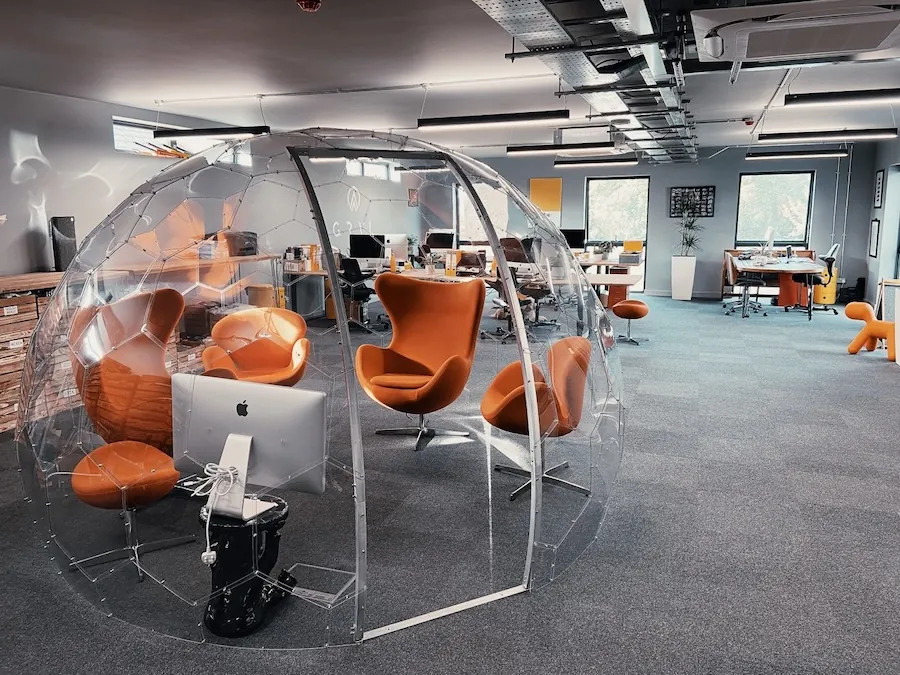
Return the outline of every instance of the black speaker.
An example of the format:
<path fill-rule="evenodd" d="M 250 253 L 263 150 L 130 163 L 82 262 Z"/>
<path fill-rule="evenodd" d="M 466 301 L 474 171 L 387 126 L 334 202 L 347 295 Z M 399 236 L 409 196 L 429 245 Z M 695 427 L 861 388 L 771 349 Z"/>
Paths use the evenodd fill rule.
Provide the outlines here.
<path fill-rule="evenodd" d="M 50 232 L 54 261 L 54 271 L 64 272 L 70 265 L 77 251 L 74 217 L 66 217 L 51 217 L 50 222 Z"/>

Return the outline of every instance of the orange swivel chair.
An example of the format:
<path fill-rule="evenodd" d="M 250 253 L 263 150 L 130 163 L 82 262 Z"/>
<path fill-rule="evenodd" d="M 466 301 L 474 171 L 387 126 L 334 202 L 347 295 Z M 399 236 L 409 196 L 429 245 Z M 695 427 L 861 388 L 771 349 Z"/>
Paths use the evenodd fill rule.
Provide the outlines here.
<path fill-rule="evenodd" d="M 305 338 L 307 327 L 303 317 L 291 311 L 277 308 L 253 308 L 231 314 L 216 323 L 212 330 L 212 337 L 216 344 L 205 349 L 201 355 L 206 374 L 261 383 L 292 386 L 302 379 L 308 361 L 310 342 Z"/>
<path fill-rule="evenodd" d="M 355 366 L 360 384 L 371 399 L 387 407 L 404 413 L 419 415 L 418 427 L 377 430 L 377 434 L 417 436 L 416 450 L 422 450 L 433 436 L 467 436 L 468 432 L 432 429 L 425 426 L 425 415 L 444 408 L 457 399 L 464 389 L 472 366 L 485 297 L 485 286 L 480 280 L 452 283 L 417 280 L 395 274 L 385 274 L 376 278 L 375 289 L 391 321 L 393 332 L 391 343 L 384 349 L 371 345 L 361 345 L 356 353 Z"/>
<path fill-rule="evenodd" d="M 865 346 L 867 350 L 874 351 L 878 345 L 878 340 L 885 339 L 887 346 L 887 356 L 890 361 L 896 361 L 895 323 L 876 319 L 875 313 L 871 305 L 865 302 L 851 302 L 845 306 L 845 313 L 848 318 L 866 322 L 861 330 L 848 347 L 848 352 L 855 355 Z"/>
<path fill-rule="evenodd" d="M 171 379 L 165 365 L 165 345 L 180 320 L 184 305 L 182 295 L 173 289 L 164 289 L 149 293 L 136 294 L 108 305 L 83 308 L 76 311 L 69 337 L 69 348 L 74 377 L 86 411 L 98 435 L 108 444 L 95 449 L 81 460 L 72 473 L 72 491 L 82 501 L 97 508 L 124 510 L 126 546 L 70 563 L 70 570 L 130 558 L 137 568 L 139 579 L 143 579 L 140 554 L 193 542 L 193 535 L 144 544 L 137 540 L 133 510 L 162 499 L 172 490 L 180 477 L 172 458 L 172 416 Z"/>
<path fill-rule="evenodd" d="M 626 333 L 616 337 L 617 342 L 626 342 L 637 345 L 650 339 L 645 337 L 639 338 L 631 336 L 631 324 L 632 320 L 638 320 L 645 317 L 649 312 L 649 308 L 644 302 L 637 300 L 622 300 L 613 305 L 612 310 L 615 315 L 619 317 L 627 320 Z"/>
<path fill-rule="evenodd" d="M 541 450 L 543 454 L 543 436 L 557 437 L 567 435 L 577 428 L 581 419 L 591 352 L 591 343 L 583 337 L 568 337 L 560 340 L 552 345 L 546 357 L 551 379 L 548 385 L 538 365 L 533 365 L 540 431 L 542 437 Z M 521 363 L 517 361 L 508 365 L 494 378 L 484 395 L 481 404 L 482 415 L 491 425 L 508 432 L 524 435 L 529 435 L 524 382 Z M 558 478 L 555 474 L 567 468 L 569 463 L 563 462 L 545 470 L 541 480 L 546 484 L 554 485 L 588 496 L 591 490 Z M 531 472 L 518 467 L 495 465 L 496 472 L 531 478 Z M 510 493 L 510 502 L 529 490 L 531 480 Z"/>

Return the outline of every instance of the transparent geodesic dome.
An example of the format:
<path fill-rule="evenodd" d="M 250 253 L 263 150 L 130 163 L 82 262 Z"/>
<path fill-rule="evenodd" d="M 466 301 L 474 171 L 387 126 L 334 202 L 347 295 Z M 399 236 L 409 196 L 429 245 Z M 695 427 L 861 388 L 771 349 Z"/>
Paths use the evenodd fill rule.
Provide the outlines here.
<path fill-rule="evenodd" d="M 48 548 L 73 586 L 109 615 L 179 638 L 248 647 L 303 648 L 349 643 L 395 630 L 396 624 L 482 598 L 495 599 L 551 582 L 596 538 L 621 458 L 624 430 L 620 371 L 610 321 L 558 229 L 513 186 L 485 165 L 437 146 L 395 135 L 314 128 L 224 144 L 172 166 L 141 186 L 86 237 L 34 334 L 21 390 L 18 448 L 26 489 Z M 186 441 L 202 407 L 218 412 L 216 394 L 184 405 L 172 399 L 172 378 L 177 372 L 198 388 L 212 377 L 262 382 L 283 397 L 286 386 L 323 395 L 325 450 L 320 462 L 275 464 L 263 485 L 249 485 L 247 491 L 282 505 L 277 527 L 263 517 L 230 523 L 242 536 L 213 542 L 238 572 L 224 576 L 200 562 L 206 544 L 201 500 L 180 484 L 168 489 L 172 455 L 182 482 L 202 472 L 209 450 Z M 256 629 L 241 637 L 219 635 L 206 624 L 207 613 L 244 602 L 249 588 L 283 596 Z M 315 433 L 285 419 L 280 439 L 287 457 L 307 451 Z M 304 488 L 304 478 L 324 469 L 324 493 Z M 233 424 L 225 414 L 209 428 Z M 99 506 L 96 491 L 114 494 Z"/>

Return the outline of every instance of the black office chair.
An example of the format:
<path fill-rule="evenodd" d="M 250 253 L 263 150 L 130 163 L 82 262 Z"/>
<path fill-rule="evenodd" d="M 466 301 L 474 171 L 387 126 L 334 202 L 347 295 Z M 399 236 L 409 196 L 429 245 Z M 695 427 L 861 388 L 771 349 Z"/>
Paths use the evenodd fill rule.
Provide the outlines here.
<path fill-rule="evenodd" d="M 457 276 L 478 276 L 485 273 L 486 263 L 486 254 L 483 252 L 478 252 L 462 251 L 460 257 L 460 259 L 457 265 Z"/>
<path fill-rule="evenodd" d="M 802 284 L 808 288 L 808 300 L 807 305 L 808 319 L 811 320 L 813 311 L 832 311 L 836 316 L 839 312 L 833 307 L 823 305 L 816 307 L 813 302 L 813 292 L 815 286 L 827 286 L 833 281 L 833 269 L 837 254 L 840 244 L 834 243 L 825 255 L 820 258 L 826 266 L 827 279 L 817 274 L 796 274 L 792 275 L 792 280 L 796 283 Z"/>
<path fill-rule="evenodd" d="M 759 289 L 767 285 L 761 274 L 751 273 L 739 274 L 732 254 L 726 253 L 727 258 L 726 265 L 726 280 L 733 290 L 741 289 L 741 297 L 737 300 L 723 303 L 723 308 L 726 309 L 726 314 L 732 314 L 740 307 L 742 318 L 748 318 L 750 311 L 757 313 L 762 312 L 763 316 L 767 316 L 766 308 L 759 302 Z M 756 301 L 750 299 L 750 288 L 756 288 Z"/>

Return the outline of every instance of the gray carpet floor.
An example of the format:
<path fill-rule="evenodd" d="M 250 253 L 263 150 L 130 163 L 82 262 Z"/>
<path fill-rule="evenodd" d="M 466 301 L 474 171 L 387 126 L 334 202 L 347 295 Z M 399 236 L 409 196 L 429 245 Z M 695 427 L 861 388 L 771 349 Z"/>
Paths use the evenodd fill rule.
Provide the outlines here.
<path fill-rule="evenodd" d="M 72 589 L 40 546 L 21 496 L 12 447 L 5 443 L 0 469 L 0 673 L 140 673 L 163 668 L 172 673 L 550 673 L 897 673 L 900 669 L 898 498 L 900 494 L 900 457 L 894 440 L 899 430 L 894 393 L 900 370 L 880 352 L 850 357 L 845 347 L 858 328 L 842 316 L 817 314 L 810 324 L 803 315 L 778 312 L 746 319 L 725 315 L 717 303 L 683 303 L 646 297 L 652 314 L 634 325 L 634 334 L 652 337 L 649 345 L 619 347 L 629 406 L 625 460 L 599 540 L 557 582 L 536 592 L 492 604 L 357 646 L 300 652 L 243 650 L 173 640 L 104 616 Z"/>

